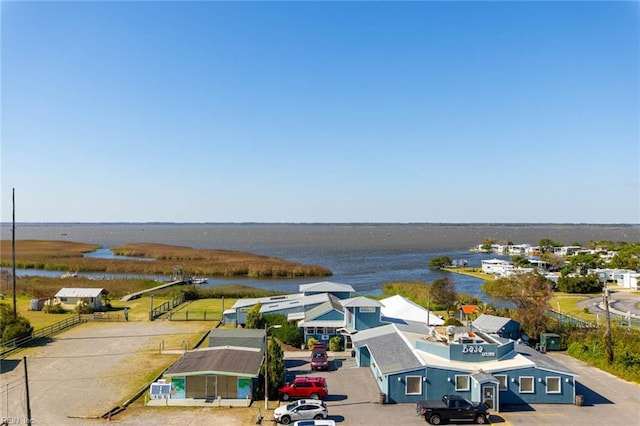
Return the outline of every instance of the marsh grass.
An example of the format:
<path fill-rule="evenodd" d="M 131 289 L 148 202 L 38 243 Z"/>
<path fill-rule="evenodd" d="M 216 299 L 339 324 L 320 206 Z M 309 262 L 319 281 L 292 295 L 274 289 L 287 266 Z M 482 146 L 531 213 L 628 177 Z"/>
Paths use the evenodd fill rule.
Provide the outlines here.
<path fill-rule="evenodd" d="M 315 265 L 305 265 L 279 258 L 234 251 L 211 249 L 195 249 L 188 247 L 149 243 L 133 243 L 111 248 L 115 255 L 148 259 L 153 260 L 109 259 L 83 257 L 85 253 L 97 250 L 101 246 L 76 242 L 60 241 L 18 240 L 16 244 L 16 267 L 20 269 L 40 269 L 52 271 L 97 272 L 108 274 L 117 274 L 172 275 L 176 266 L 181 266 L 187 275 L 232 277 L 243 276 L 259 278 L 276 277 L 321 277 L 331 275 L 331 271 L 326 268 Z M 0 266 L 11 267 L 11 241 L 3 240 L 0 243 Z"/>

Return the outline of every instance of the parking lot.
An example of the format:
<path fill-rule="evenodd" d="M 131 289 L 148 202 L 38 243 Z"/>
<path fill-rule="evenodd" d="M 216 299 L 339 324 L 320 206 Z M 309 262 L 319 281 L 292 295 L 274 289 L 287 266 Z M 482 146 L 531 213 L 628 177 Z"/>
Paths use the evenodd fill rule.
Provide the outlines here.
<path fill-rule="evenodd" d="M 381 404 L 379 392 L 369 369 L 357 367 L 355 359 L 347 355 L 330 357 L 329 371 L 311 372 L 308 353 L 302 352 L 302 356 L 297 353 L 285 353 L 285 366 L 287 370 L 287 381 L 298 375 L 326 377 L 328 385 L 329 395 L 326 401 L 329 412 L 329 417 L 342 425 L 385 425 L 424 424 L 423 420 L 416 416 L 414 404 Z"/>
<path fill-rule="evenodd" d="M 549 354 L 578 374 L 578 393 L 583 395 L 584 405 L 580 406 L 563 404 L 540 404 L 533 406 L 506 407 L 499 413 L 492 412 L 489 420 L 491 424 L 520 425 L 547 425 L 551 424 L 580 425 L 600 423 L 607 418 L 611 424 L 627 425 L 638 424 L 640 416 L 640 386 L 617 378 L 561 353 Z M 287 381 L 298 375 L 326 377 L 330 394 L 326 401 L 331 419 L 342 425 L 412 425 L 425 424 L 425 420 L 415 415 L 415 404 L 381 404 L 378 388 L 369 369 L 357 367 L 355 359 L 347 355 L 337 355 L 330 358 L 330 371 L 311 372 L 308 357 L 295 353 L 285 353 L 285 366 L 287 370 Z"/>

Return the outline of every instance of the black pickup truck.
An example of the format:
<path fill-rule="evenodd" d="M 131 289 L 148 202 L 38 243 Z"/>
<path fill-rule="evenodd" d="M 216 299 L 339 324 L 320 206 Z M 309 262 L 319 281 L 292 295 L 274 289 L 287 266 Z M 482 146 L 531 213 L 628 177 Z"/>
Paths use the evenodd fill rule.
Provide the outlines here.
<path fill-rule="evenodd" d="M 489 413 L 487 407 L 484 403 L 473 403 L 462 397 L 457 395 L 445 395 L 439 400 L 426 400 L 418 401 L 416 408 L 417 414 L 424 417 L 427 422 L 436 425 L 451 421 L 457 422 L 460 421 L 472 421 L 478 424 L 483 424 L 488 421 Z"/>

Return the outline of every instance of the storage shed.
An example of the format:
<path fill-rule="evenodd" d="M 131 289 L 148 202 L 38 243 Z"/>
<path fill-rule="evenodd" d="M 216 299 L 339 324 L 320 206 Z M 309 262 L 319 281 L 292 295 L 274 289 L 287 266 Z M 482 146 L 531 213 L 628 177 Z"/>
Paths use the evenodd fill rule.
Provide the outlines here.
<path fill-rule="evenodd" d="M 103 310 L 107 303 L 107 296 L 109 292 L 103 288 L 63 288 L 53 297 L 61 304 L 64 309 L 71 310 L 75 309 L 80 304 L 85 304 L 90 308 L 95 311 Z"/>

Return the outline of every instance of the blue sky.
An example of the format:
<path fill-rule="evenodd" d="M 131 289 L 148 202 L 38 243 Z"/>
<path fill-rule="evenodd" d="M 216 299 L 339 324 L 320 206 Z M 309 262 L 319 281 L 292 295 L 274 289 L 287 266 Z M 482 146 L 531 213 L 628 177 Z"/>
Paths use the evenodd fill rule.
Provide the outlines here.
<path fill-rule="evenodd" d="M 1 53 L 1 221 L 11 221 L 11 190 L 16 190 L 16 221 L 25 222 L 465 222 L 639 223 L 640 216 L 640 10 L 636 2 L 37 2 L 2 2 Z"/>

